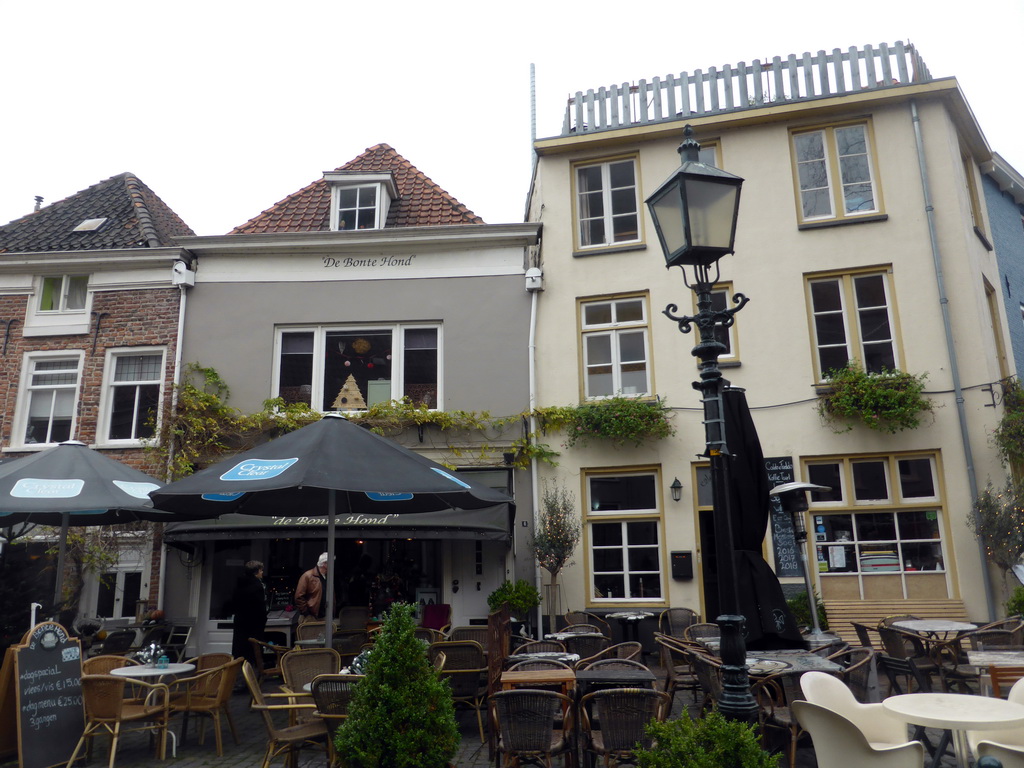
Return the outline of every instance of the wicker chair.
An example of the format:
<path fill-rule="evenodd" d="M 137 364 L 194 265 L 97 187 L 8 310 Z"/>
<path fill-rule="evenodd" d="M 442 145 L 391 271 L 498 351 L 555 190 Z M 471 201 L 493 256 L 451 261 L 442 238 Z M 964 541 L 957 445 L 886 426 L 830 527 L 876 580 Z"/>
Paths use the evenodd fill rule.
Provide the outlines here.
<path fill-rule="evenodd" d="M 260 682 L 269 677 L 281 677 L 280 659 L 291 650 L 288 647 L 269 643 L 253 638 L 248 638 L 253 650 L 253 654 L 255 661 L 255 672 Z"/>
<path fill-rule="evenodd" d="M 565 623 L 567 628 L 577 624 L 588 624 L 597 627 L 599 632 L 611 637 L 610 624 L 603 618 L 591 613 L 580 611 L 569 611 L 564 616 Z"/>
<path fill-rule="evenodd" d="M 766 731 L 780 731 L 788 737 L 788 755 L 790 768 L 794 768 L 798 741 L 803 732 L 803 728 L 794 716 L 790 704 L 792 699 L 799 695 L 790 690 L 793 682 L 794 675 L 775 674 L 758 679 L 751 685 L 751 692 L 758 704 L 758 722 L 763 737 Z"/>
<path fill-rule="evenodd" d="M 457 626 L 452 628 L 448 634 L 447 639 L 451 641 L 471 640 L 476 642 L 486 649 L 488 642 L 488 626 Z"/>
<path fill-rule="evenodd" d="M 359 654 L 361 649 L 368 641 L 369 637 L 365 629 L 354 629 L 350 630 L 339 630 L 332 638 L 332 647 L 339 653 L 342 666 L 346 665 Z"/>
<path fill-rule="evenodd" d="M 552 758 L 557 755 L 565 755 L 567 764 L 571 764 L 575 749 L 572 700 L 565 695 L 547 690 L 521 688 L 496 692 L 490 698 L 492 721 L 497 738 L 497 752 L 503 756 L 503 765 L 518 765 L 523 760 L 550 766 Z"/>
<path fill-rule="evenodd" d="M 447 656 L 444 651 L 438 651 L 433 655 L 432 664 L 435 670 L 439 672 L 444 669 L 447 660 Z"/>
<path fill-rule="evenodd" d="M 694 673 L 698 681 L 703 697 L 701 709 L 713 708 L 721 698 L 723 690 L 723 685 L 721 668 L 722 664 L 719 660 L 702 653 L 694 652 L 692 656 Z"/>
<path fill-rule="evenodd" d="M 114 768 L 119 737 L 129 731 L 149 731 L 156 737 L 157 759 L 165 760 L 169 710 L 167 685 L 132 680 L 133 685 L 149 692 L 144 701 L 137 703 L 125 698 L 125 692 L 128 682 L 125 678 L 109 675 L 82 675 L 81 686 L 85 716 L 85 728 L 67 765 L 73 765 L 83 747 L 91 744 L 91 740 L 99 733 L 105 732 L 111 735 L 109 768 Z"/>
<path fill-rule="evenodd" d="M 578 670 L 589 664 L 602 659 L 628 659 L 633 660 L 640 659 L 642 655 L 642 646 L 639 642 L 631 641 L 621 643 L 610 646 L 599 652 L 587 658 L 580 659 L 575 665 Z"/>
<path fill-rule="evenodd" d="M 966 637 L 973 651 L 990 649 L 994 646 L 1012 646 L 1021 644 L 1019 633 L 1012 629 L 981 629 L 967 633 Z"/>
<path fill-rule="evenodd" d="M 172 714 L 180 712 L 186 715 L 195 714 L 210 717 L 213 723 L 217 756 L 223 757 L 221 714 L 227 719 L 231 733 L 236 745 L 240 744 L 237 730 L 229 709 L 229 705 L 234 686 L 244 659 L 240 657 L 220 666 L 212 668 L 192 677 L 178 679 L 170 685 L 170 707 Z M 199 743 L 204 744 L 206 719 L 201 722 Z M 185 736 L 183 728 L 182 739 L 183 744 Z"/>
<path fill-rule="evenodd" d="M 133 648 L 137 635 L 135 630 L 123 629 L 110 632 L 102 642 L 99 652 L 105 655 L 129 653 Z"/>
<path fill-rule="evenodd" d="M 603 632 L 597 625 L 585 623 L 575 623 L 567 626 L 560 631 L 565 634 L 601 634 L 607 637 L 611 635 Z"/>
<path fill-rule="evenodd" d="M 337 618 L 337 623 L 339 631 L 352 630 L 365 630 L 371 616 L 370 608 L 366 606 L 347 606 L 340 609 Z"/>
<path fill-rule="evenodd" d="M 699 614 L 688 608 L 668 608 L 660 614 L 658 622 L 658 631 L 669 636 L 680 639 L 684 639 L 684 629 L 700 621 Z"/>
<path fill-rule="evenodd" d="M 595 635 L 574 635 L 568 637 L 563 641 L 567 652 L 571 654 L 577 654 L 581 659 L 595 656 L 605 650 L 609 647 L 610 641 L 607 637 Z"/>
<path fill-rule="evenodd" d="M 858 637 L 858 641 L 862 647 L 874 648 L 874 642 L 870 635 L 873 628 L 865 624 L 851 621 L 851 623 Z"/>
<path fill-rule="evenodd" d="M 584 753 L 602 757 L 605 767 L 612 761 L 634 761 L 634 752 L 637 747 L 651 748 L 653 738 L 646 733 L 646 724 L 652 721 L 663 722 L 670 708 L 670 697 L 664 692 L 642 688 L 615 688 L 592 692 L 583 696 L 579 704 L 580 722 Z"/>
<path fill-rule="evenodd" d="M 550 659 L 531 659 L 514 663 L 508 667 L 508 671 L 516 670 L 521 671 L 563 670 L 568 670 L 573 669 L 569 665 L 559 661 Z"/>
<path fill-rule="evenodd" d="M 299 641 L 324 640 L 326 636 L 326 622 L 322 621 L 309 621 L 295 625 L 295 639 Z"/>
<path fill-rule="evenodd" d="M 444 667 L 439 673 L 441 678 L 449 680 L 452 690 L 453 700 L 458 704 L 464 704 L 476 711 L 481 742 L 485 741 L 482 712 L 485 705 L 487 693 L 487 664 L 483 648 L 476 641 L 448 641 L 435 643 L 428 647 L 428 657 L 433 663 L 438 653 L 444 653 L 446 657 Z"/>
<path fill-rule="evenodd" d="M 262 714 L 267 732 L 268 741 L 261 768 L 268 768 L 274 758 L 287 751 L 291 753 L 296 749 L 306 745 L 313 745 L 323 749 L 327 734 L 325 722 L 319 718 L 297 718 L 297 724 L 280 727 L 276 725 L 273 713 L 285 713 L 290 716 L 312 712 L 317 706 L 313 703 L 284 703 L 294 698 L 291 693 L 279 693 L 263 694 L 253 667 L 246 661 L 242 667 L 244 679 L 252 697 L 252 709 Z M 283 703 L 268 703 L 268 701 L 281 702 Z"/>
<path fill-rule="evenodd" d="M 305 650 L 294 650 L 287 653 L 281 658 L 281 669 L 284 683 L 282 687 L 283 691 L 301 695 L 305 693 L 304 686 L 311 683 L 317 675 L 326 674 L 339 674 L 341 665 L 341 658 L 339 653 L 332 648 L 316 648 Z"/>
<path fill-rule="evenodd" d="M 88 675 L 109 675 L 111 670 L 127 666 L 139 665 L 139 662 L 124 656 L 116 655 L 100 655 L 82 660 L 82 673 Z"/>
<path fill-rule="evenodd" d="M 700 647 L 693 643 L 661 633 L 657 633 L 654 638 L 660 649 L 661 667 L 666 670 L 665 692 L 669 694 L 673 701 L 676 693 L 681 690 L 692 692 L 695 704 L 701 687 L 696 675 L 692 658 L 694 651 Z"/>
<path fill-rule="evenodd" d="M 334 740 L 338 729 L 348 715 L 348 708 L 354 692 L 355 685 L 363 678 L 358 675 L 327 674 L 314 677 L 311 686 L 312 696 L 317 708 L 316 712 L 326 725 L 328 734 L 327 745 L 331 766 L 341 765 L 334 746 Z"/>
<path fill-rule="evenodd" d="M 522 654 L 535 653 L 566 653 L 566 646 L 561 642 L 550 640 L 539 640 L 525 643 L 511 652 L 513 656 Z"/>
<path fill-rule="evenodd" d="M 719 625 L 714 623 L 697 623 L 686 627 L 683 631 L 683 639 L 693 642 L 700 642 L 705 639 L 719 639 L 721 634 Z"/>
<path fill-rule="evenodd" d="M 836 652 L 826 658 L 831 661 L 839 664 L 844 668 L 838 674 L 857 700 L 862 703 L 871 703 L 870 680 L 872 664 L 877 652 L 870 648 L 851 648 L 847 650 Z"/>
<path fill-rule="evenodd" d="M 896 658 L 913 659 L 918 671 L 927 676 L 939 675 L 941 680 L 939 664 L 935 662 L 926 647 L 921 636 L 914 633 L 889 626 L 883 626 L 880 622 L 878 631 L 886 655 Z"/>
<path fill-rule="evenodd" d="M 576 666 L 577 671 L 601 669 L 602 670 L 641 670 L 650 671 L 648 667 L 638 661 L 624 658 L 606 658 L 592 661 L 585 666 Z"/>

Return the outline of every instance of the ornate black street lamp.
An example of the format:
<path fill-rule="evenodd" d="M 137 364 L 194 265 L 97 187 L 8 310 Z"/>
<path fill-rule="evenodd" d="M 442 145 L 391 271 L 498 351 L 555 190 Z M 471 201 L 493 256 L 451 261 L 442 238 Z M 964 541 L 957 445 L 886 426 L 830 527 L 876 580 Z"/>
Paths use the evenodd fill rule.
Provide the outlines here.
<path fill-rule="evenodd" d="M 678 324 L 680 331 L 687 334 L 695 324 L 699 332 L 699 341 L 691 352 L 699 360 L 700 380 L 692 385 L 702 393 L 707 456 L 711 465 L 716 548 L 718 564 L 721 642 L 720 653 L 723 663 L 723 693 L 717 706 L 725 717 L 749 722 L 756 717 L 757 705 L 750 690 L 743 633 L 744 616 L 739 615 L 736 572 L 733 550 L 732 514 L 729 497 L 731 456 L 726 440 L 722 393 L 727 384 L 718 366 L 718 356 L 728 350 L 715 336 L 716 327 L 730 328 L 736 314 L 749 300 L 740 293 L 734 295 L 735 308 L 712 310 L 712 288 L 719 278 L 718 261 L 722 256 L 733 253 L 740 189 L 744 179 L 699 161 L 699 145 L 693 138 L 693 128 L 687 124 L 679 151 L 683 165 L 646 200 L 665 256 L 667 267 L 680 266 L 685 284 L 696 293 L 698 313 L 694 316 L 677 316 L 678 305 L 670 303 L 663 313 Z M 693 267 L 694 283 L 687 282 L 686 266 Z"/>

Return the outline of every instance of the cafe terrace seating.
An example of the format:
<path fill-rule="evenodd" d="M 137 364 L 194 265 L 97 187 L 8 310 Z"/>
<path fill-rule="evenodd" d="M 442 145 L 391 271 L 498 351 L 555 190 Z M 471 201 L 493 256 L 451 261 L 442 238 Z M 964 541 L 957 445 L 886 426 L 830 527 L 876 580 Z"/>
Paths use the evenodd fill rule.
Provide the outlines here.
<path fill-rule="evenodd" d="M 871 673 L 876 653 L 872 648 L 850 648 L 830 654 L 826 659 L 840 664 L 843 668 L 838 675 L 855 699 L 863 703 L 869 702 L 871 698 L 870 685 Z"/>
<path fill-rule="evenodd" d="M 85 728 L 67 764 L 73 765 L 83 747 L 88 746 L 91 752 L 92 739 L 97 735 L 106 731 L 111 737 L 108 768 L 114 768 L 119 738 L 128 731 L 150 731 L 156 738 L 157 759 L 165 760 L 168 721 L 169 717 L 168 690 L 166 685 L 141 681 L 131 681 L 134 685 L 148 693 L 144 700 L 138 702 L 125 698 L 125 689 L 129 682 L 126 678 L 109 675 L 82 675 L 81 686 L 85 717 Z"/>
<path fill-rule="evenodd" d="M 322 674 L 314 678 L 311 684 L 311 692 L 316 708 L 316 713 L 324 722 L 328 731 L 327 745 L 330 764 L 333 768 L 341 765 L 334 746 L 334 739 L 338 729 L 347 717 L 350 702 L 357 682 L 362 679 L 362 675 Z"/>
<path fill-rule="evenodd" d="M 482 713 L 486 702 L 487 692 L 487 664 L 485 652 L 479 643 L 469 640 L 462 641 L 444 641 L 431 644 L 427 649 L 428 657 L 433 664 L 437 654 L 443 652 L 446 657 L 444 667 L 440 673 L 440 678 L 449 680 L 452 690 L 453 699 L 456 704 L 464 704 L 476 711 L 481 742 L 485 741 Z"/>
<path fill-rule="evenodd" d="M 666 671 L 665 690 L 673 700 L 677 691 L 682 690 L 692 692 L 695 704 L 701 687 L 693 665 L 693 653 L 702 646 L 666 634 L 655 633 L 655 641 L 659 647 L 662 668 Z"/>
<path fill-rule="evenodd" d="M 697 623 L 689 626 L 684 629 L 683 634 L 684 639 L 693 642 L 699 642 L 705 639 L 711 639 L 718 640 L 720 637 L 720 627 L 714 623 Z"/>
<path fill-rule="evenodd" d="M 924 760 L 924 746 L 918 742 L 912 741 L 875 748 L 854 724 L 842 715 L 809 701 L 794 701 L 793 710 L 801 726 L 810 734 L 814 747 L 818 768 L 921 768 Z"/>
<path fill-rule="evenodd" d="M 664 610 L 659 616 L 658 623 L 658 632 L 679 639 L 684 639 L 684 630 L 689 626 L 700 622 L 700 615 L 689 608 L 678 607 Z"/>
<path fill-rule="evenodd" d="M 602 635 L 582 634 L 566 637 L 564 643 L 566 651 L 571 654 L 577 654 L 581 659 L 595 656 L 606 650 L 609 646 L 610 642 L 608 638 Z"/>
<path fill-rule="evenodd" d="M 610 625 L 606 620 L 594 614 L 582 611 L 569 611 L 564 615 L 565 623 L 567 628 L 578 624 L 587 624 L 596 628 L 596 631 L 607 636 L 611 637 Z"/>
<path fill-rule="evenodd" d="M 1024 729 L 1013 728 L 1000 730 L 968 730 L 967 735 L 967 741 L 972 751 L 978 756 L 981 742 L 992 742 L 1003 745 L 1007 745 L 1015 750 L 1024 750 Z M 1024 681 L 1019 681 L 1010 688 L 1007 696 L 1008 700 L 1020 704 L 1024 704 Z M 1004 763 L 1004 768 L 1009 768 L 1010 765 L 1018 765 L 1022 758 L 1018 756 L 1009 763 Z"/>
<path fill-rule="evenodd" d="M 255 661 L 255 673 L 260 682 L 270 677 L 281 677 L 280 659 L 291 650 L 285 646 L 270 643 L 254 638 L 249 638 L 249 642 L 252 648 Z"/>
<path fill-rule="evenodd" d="M 634 763 L 636 747 L 650 748 L 653 739 L 646 733 L 646 726 L 650 721 L 664 722 L 670 707 L 670 698 L 666 693 L 648 688 L 611 688 L 586 694 L 580 700 L 578 709 L 583 742 L 582 746 L 584 754 L 590 753 L 596 757 L 601 757 L 605 766 L 622 761 Z"/>
<path fill-rule="evenodd" d="M 267 768 L 277 756 L 309 745 L 325 749 L 327 730 L 323 719 L 309 717 L 302 719 L 295 717 L 298 713 L 311 713 L 317 706 L 311 701 L 307 703 L 295 703 L 293 694 L 284 692 L 263 694 L 259 681 L 252 666 L 246 661 L 242 668 L 244 679 L 252 697 L 252 709 L 262 715 L 267 733 L 267 744 L 261 768 Z M 288 717 L 288 725 L 282 726 L 278 725 L 275 715 Z"/>
<path fill-rule="evenodd" d="M 573 702 L 569 697 L 552 691 L 526 688 L 497 691 L 489 697 L 493 728 L 497 736 L 497 753 L 502 756 L 504 766 L 519 765 L 524 760 L 550 766 L 553 756 L 566 755 L 568 764 L 572 764 L 576 748 L 574 737 Z"/>
<path fill-rule="evenodd" d="M 775 674 L 752 681 L 751 692 L 758 706 L 758 723 L 763 735 L 765 731 L 774 730 L 782 732 L 788 739 L 788 759 L 790 768 L 795 767 L 797 743 L 804 730 L 794 716 L 790 703 L 797 697 L 792 680 L 793 675 Z"/>
<path fill-rule="evenodd" d="M 593 655 L 586 658 L 581 658 L 576 664 L 576 668 L 581 668 L 585 665 L 603 659 L 626 659 L 635 660 L 641 658 L 642 650 L 642 646 L 639 642 L 631 641 L 627 641 L 606 648 Z"/>
<path fill-rule="evenodd" d="M 550 640 L 538 640 L 524 643 L 511 652 L 513 656 L 517 655 L 537 653 L 566 653 L 566 648 L 564 644 L 558 641 Z"/>
<path fill-rule="evenodd" d="M 229 706 L 234 686 L 244 659 L 240 657 L 213 668 L 206 667 L 205 671 L 187 678 L 180 678 L 169 684 L 171 714 L 182 713 L 189 715 L 199 715 L 204 717 L 201 723 L 199 743 L 204 744 L 206 722 L 205 717 L 209 717 L 213 723 L 217 756 L 223 757 L 221 715 L 225 717 L 236 745 L 240 743 L 236 726 L 231 716 Z M 219 659 L 215 658 L 204 662 L 204 666 Z M 219 657 L 227 654 L 210 654 L 210 656 Z"/>
<path fill-rule="evenodd" d="M 892 717 L 886 712 L 880 703 L 863 703 L 858 700 L 844 682 L 826 673 L 814 671 L 809 671 L 800 676 L 799 683 L 803 694 L 807 701 L 817 704 L 841 715 L 854 724 L 871 744 L 877 745 L 886 744 L 894 746 L 906 742 L 907 728 L 903 722 Z"/>

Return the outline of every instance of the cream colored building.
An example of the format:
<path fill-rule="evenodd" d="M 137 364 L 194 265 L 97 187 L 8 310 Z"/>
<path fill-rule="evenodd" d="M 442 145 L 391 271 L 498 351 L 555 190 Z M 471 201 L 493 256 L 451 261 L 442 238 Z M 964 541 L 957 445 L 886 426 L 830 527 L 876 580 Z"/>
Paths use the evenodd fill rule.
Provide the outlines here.
<path fill-rule="evenodd" d="M 730 354 L 720 360 L 727 380 L 746 390 L 766 458 L 792 461 L 796 477 L 834 487 L 814 499 L 807 519 L 813 579 L 826 602 L 879 601 L 910 610 L 936 600 L 962 601 L 970 618 L 985 620 L 1004 600 L 997 579 L 989 590 L 982 554 L 964 519 L 978 490 L 1006 477 L 988 437 L 1002 415 L 989 389 L 1007 374 L 999 274 L 980 197 L 980 166 L 992 153 L 954 78 L 932 78 L 914 48 L 899 44 L 726 67 L 576 94 L 568 104 L 563 135 L 539 139 L 528 219 L 544 223 L 537 265 L 543 270 L 544 290 L 539 299 L 536 355 L 538 405 L 565 405 L 617 393 L 660 398 L 672 409 L 676 436 L 633 448 L 600 443 L 562 450 L 558 468 L 541 467 L 539 479 L 562 483 L 575 493 L 583 511 L 584 538 L 574 566 L 562 574 L 562 607 L 602 612 L 629 607 L 689 606 L 706 614 L 712 569 L 707 562 L 710 493 L 702 487 L 704 434 L 692 347 L 697 341 L 660 313 L 674 303 L 682 314 L 695 312 L 692 294 L 677 271 L 668 271 L 644 200 L 677 168 L 684 125 L 692 124 L 705 160 L 744 178 L 734 255 L 720 261 L 723 297 L 743 293 L 750 298 L 731 331 Z M 822 422 L 816 409 L 823 370 L 852 360 L 927 376 L 926 388 L 935 408 L 919 428 L 890 435 L 858 425 L 839 435 Z M 786 584 L 803 584 L 793 569 L 793 549 L 780 554 L 769 530 L 764 553 Z M 693 579 L 673 578 L 673 552 L 692 553 Z M 680 502 L 670 499 L 674 477 L 684 485 Z"/>

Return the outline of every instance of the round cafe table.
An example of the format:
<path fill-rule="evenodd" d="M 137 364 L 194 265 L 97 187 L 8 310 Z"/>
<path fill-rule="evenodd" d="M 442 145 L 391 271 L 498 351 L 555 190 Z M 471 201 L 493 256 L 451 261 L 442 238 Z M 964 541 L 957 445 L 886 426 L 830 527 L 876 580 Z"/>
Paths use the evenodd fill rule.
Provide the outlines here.
<path fill-rule="evenodd" d="M 958 768 L 969 768 L 969 750 L 966 737 L 966 731 L 976 729 L 995 730 L 1008 729 L 1024 725 L 1024 705 L 1004 700 L 981 696 L 949 693 L 913 693 L 889 697 L 882 701 L 883 708 L 896 718 L 906 723 L 951 730 Z"/>
<path fill-rule="evenodd" d="M 977 629 L 977 625 L 970 623 L 952 620 L 940 619 L 909 619 L 893 622 L 892 626 L 898 629 L 908 630 L 919 634 L 936 636 L 940 633 L 946 635 L 951 632 L 971 631 Z"/>
<path fill-rule="evenodd" d="M 646 618 L 651 618 L 655 614 L 645 611 L 637 610 L 635 611 L 625 611 L 606 614 L 605 618 L 611 619 L 615 619 L 619 622 L 622 629 L 624 639 L 639 642 L 639 624 Z"/>
<path fill-rule="evenodd" d="M 167 667 L 160 667 L 153 665 L 131 665 L 110 670 L 110 674 L 120 677 L 143 680 L 149 678 L 158 678 L 176 676 L 194 671 L 196 667 L 191 663 L 168 663 Z"/>

